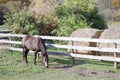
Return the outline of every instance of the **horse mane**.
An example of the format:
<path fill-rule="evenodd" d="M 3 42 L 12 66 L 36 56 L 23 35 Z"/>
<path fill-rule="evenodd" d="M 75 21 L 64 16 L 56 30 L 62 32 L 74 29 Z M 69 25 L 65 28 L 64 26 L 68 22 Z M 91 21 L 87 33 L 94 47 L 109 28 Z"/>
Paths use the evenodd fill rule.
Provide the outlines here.
<path fill-rule="evenodd" d="M 46 48 L 44 40 L 40 37 L 39 36 L 38 41 L 43 44 L 41 45 L 44 47 L 41 47 L 45 49 L 41 49 L 43 53 L 48 53 L 46 52 Z M 47 54 L 45 54 L 45 55 L 46 55 Z"/>

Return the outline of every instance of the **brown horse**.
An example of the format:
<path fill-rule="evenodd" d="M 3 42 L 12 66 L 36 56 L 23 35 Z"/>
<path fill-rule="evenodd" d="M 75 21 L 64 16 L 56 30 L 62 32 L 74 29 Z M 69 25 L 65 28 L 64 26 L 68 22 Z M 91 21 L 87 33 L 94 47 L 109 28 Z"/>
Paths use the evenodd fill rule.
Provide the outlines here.
<path fill-rule="evenodd" d="M 36 63 L 37 53 L 41 51 L 42 58 L 42 62 L 44 66 L 48 68 L 48 59 L 49 61 L 48 56 L 46 49 L 45 43 L 44 42 L 40 37 L 26 36 L 22 38 L 22 42 L 23 54 L 23 60 L 28 64 L 27 56 L 29 51 L 30 50 L 34 51 L 34 57 L 35 55 L 34 59 L 34 63 L 36 66 Z"/>

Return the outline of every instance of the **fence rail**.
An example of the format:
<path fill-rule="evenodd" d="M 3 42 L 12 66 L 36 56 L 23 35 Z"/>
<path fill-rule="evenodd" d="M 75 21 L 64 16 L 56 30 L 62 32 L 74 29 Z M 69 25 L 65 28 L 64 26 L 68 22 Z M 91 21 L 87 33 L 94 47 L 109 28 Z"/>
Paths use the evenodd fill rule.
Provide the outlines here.
<path fill-rule="evenodd" d="M 60 48 L 71 49 L 84 50 L 98 51 L 105 52 L 115 52 L 119 53 L 120 51 L 120 49 L 114 48 L 105 48 L 91 47 L 79 46 L 65 45 L 54 44 L 50 44 L 46 43 L 46 46 L 51 47 Z M 0 43 L 15 44 L 17 44 L 21 45 L 22 44 L 21 41 L 16 41 L 4 40 L 0 40 Z"/>
<path fill-rule="evenodd" d="M 93 42 L 106 43 L 120 43 L 120 39 L 99 39 L 91 38 L 93 39 L 89 38 L 84 38 L 70 37 L 63 37 L 49 36 L 45 36 L 35 35 L 35 37 L 40 37 L 44 39 L 57 40 L 71 41 L 75 41 L 88 42 Z M 0 33 L 0 37 L 20 37 L 18 38 L 23 37 L 27 35 L 15 34 L 8 34 Z"/>
<path fill-rule="evenodd" d="M 104 48 L 94 47 L 80 46 L 66 45 L 54 44 L 50 44 L 46 43 L 46 46 L 49 47 L 62 48 L 66 49 L 70 49 L 85 50 L 97 51 L 104 52 L 113 52 L 114 54 L 114 56 L 113 57 L 103 56 L 96 56 L 90 55 L 78 54 L 70 53 L 71 58 L 72 57 L 87 58 L 101 60 L 113 61 L 114 63 L 114 68 L 117 68 L 117 62 L 120 62 L 120 58 L 119 57 L 118 59 L 116 54 L 120 53 L 120 49 L 116 48 L 118 47 L 114 48 L 106 48 L 102 47 Z M 76 38 L 70 37 L 63 37 L 47 36 L 41 36 L 35 35 L 35 37 L 40 37 L 44 39 L 54 40 L 71 41 L 76 41 L 85 42 L 89 42 L 104 43 L 111 43 L 115 44 L 116 47 L 118 43 L 119 45 L 120 43 L 120 39 L 95 39 L 91 38 L 93 39 L 89 38 L 78 38 L 74 37 Z M 6 34 L 0 33 L 0 37 L 6 37 L 10 38 L 14 37 L 21 38 L 25 36 L 26 35 L 16 34 Z M 1 38 L 0 43 L 15 44 L 20 45 L 22 44 L 21 41 L 17 41 L 7 40 L 2 39 Z M 7 49 L 15 51 L 22 51 L 22 49 L 20 48 L 9 47 L 11 46 L 7 47 Z"/>

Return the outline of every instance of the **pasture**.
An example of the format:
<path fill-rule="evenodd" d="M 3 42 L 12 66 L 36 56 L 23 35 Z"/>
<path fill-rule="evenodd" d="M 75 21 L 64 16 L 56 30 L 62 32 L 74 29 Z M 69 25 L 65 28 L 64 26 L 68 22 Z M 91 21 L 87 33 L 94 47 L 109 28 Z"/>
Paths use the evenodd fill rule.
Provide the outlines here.
<path fill-rule="evenodd" d="M 30 54 L 28 54 L 28 58 L 29 64 L 28 66 L 23 63 L 22 60 L 22 52 L 0 51 L 0 80 L 119 80 L 120 78 L 120 64 L 118 65 L 118 69 L 113 69 L 113 64 L 108 62 L 104 62 L 96 60 L 84 59 L 76 59 L 76 61 L 75 65 L 71 65 L 71 63 L 68 56 L 54 56 L 50 55 L 49 57 L 50 59 L 49 63 L 50 67 L 48 69 L 42 66 L 41 63 L 41 59 L 37 59 L 37 65 L 35 65 L 33 64 L 33 60 L 34 56 Z"/>

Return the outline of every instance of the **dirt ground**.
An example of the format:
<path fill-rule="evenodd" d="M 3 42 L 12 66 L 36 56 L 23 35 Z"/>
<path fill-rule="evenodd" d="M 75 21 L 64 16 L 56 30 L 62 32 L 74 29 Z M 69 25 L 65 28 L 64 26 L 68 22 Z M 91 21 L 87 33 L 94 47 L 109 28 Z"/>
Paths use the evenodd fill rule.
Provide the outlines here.
<path fill-rule="evenodd" d="M 84 68 L 76 68 L 68 66 L 58 66 L 53 68 L 56 68 L 54 69 L 69 71 L 67 72 L 74 73 L 75 73 L 82 76 L 87 77 L 95 77 L 93 76 L 100 77 L 111 77 L 117 80 L 119 80 L 120 78 L 120 73 L 117 72 L 113 70 L 105 71 L 96 70 L 92 70 Z"/>

